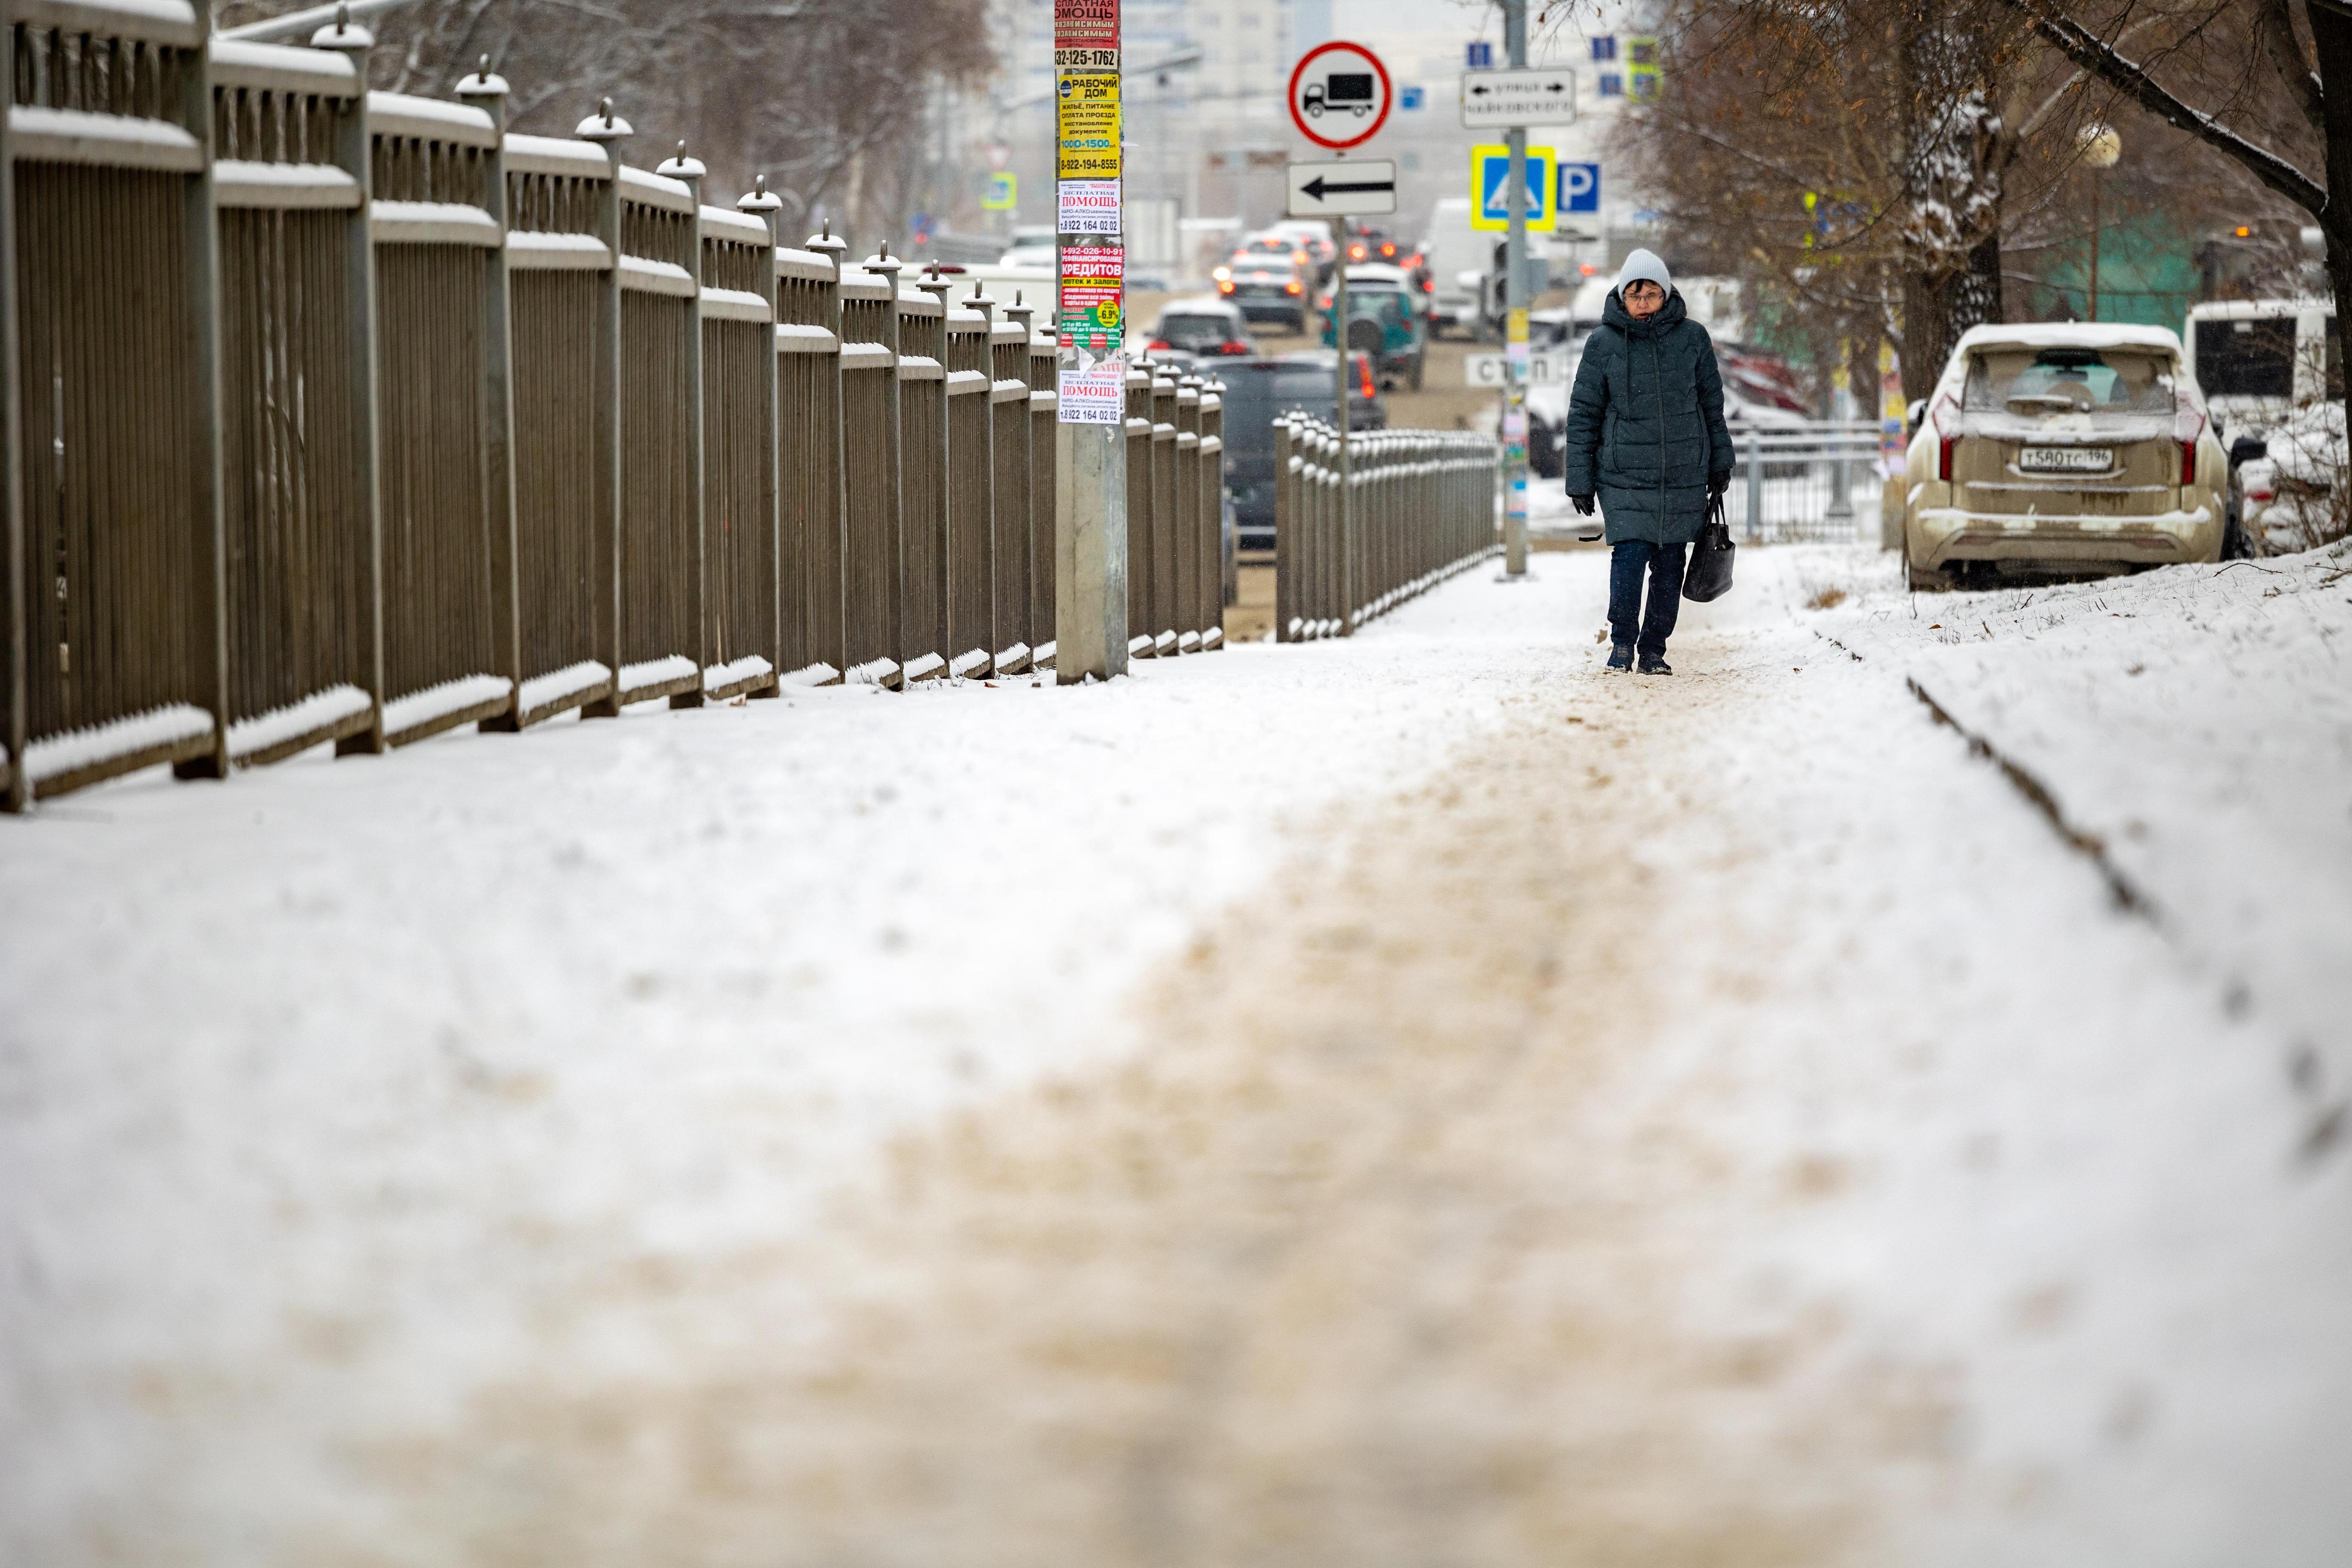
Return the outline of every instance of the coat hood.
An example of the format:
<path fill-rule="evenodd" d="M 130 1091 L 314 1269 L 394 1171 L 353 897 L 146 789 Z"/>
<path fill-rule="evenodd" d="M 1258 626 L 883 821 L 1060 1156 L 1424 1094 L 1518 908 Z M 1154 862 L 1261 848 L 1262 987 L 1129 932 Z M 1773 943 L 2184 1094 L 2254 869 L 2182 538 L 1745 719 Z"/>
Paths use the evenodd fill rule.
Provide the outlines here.
<path fill-rule="evenodd" d="M 1623 305 L 1620 287 L 1610 291 L 1604 305 L 1603 322 L 1634 337 L 1646 338 L 1683 322 L 1687 314 L 1685 301 L 1678 289 L 1671 289 L 1666 300 L 1657 311 L 1645 321 L 1636 321 Z"/>

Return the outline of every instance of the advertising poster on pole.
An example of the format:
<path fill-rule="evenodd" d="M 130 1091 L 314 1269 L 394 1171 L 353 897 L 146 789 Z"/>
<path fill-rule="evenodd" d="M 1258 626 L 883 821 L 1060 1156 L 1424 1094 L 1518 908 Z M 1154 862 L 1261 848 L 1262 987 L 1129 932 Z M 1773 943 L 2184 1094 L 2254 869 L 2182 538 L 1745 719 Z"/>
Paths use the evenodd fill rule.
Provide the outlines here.
<path fill-rule="evenodd" d="M 1123 422 L 1125 385 L 1123 289 L 1124 250 L 1115 246 L 1065 245 L 1061 249 L 1056 321 L 1060 347 L 1075 351 L 1074 360 L 1065 362 L 1058 374 L 1057 416 L 1062 423 L 1117 426 Z"/>

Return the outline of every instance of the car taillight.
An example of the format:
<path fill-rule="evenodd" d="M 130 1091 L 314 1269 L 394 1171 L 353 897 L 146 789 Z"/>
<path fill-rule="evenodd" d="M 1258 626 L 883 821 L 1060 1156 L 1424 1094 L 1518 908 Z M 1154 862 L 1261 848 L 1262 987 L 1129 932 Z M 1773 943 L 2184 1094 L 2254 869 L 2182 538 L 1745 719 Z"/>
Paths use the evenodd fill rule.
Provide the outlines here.
<path fill-rule="evenodd" d="M 1391 242 L 1381 246 L 1381 253 L 1384 258 L 1393 258 L 1396 254 L 1396 247 Z"/>
<path fill-rule="evenodd" d="M 1228 355 L 1247 355 L 1252 352 L 1249 344 L 1240 341 L 1229 341 L 1219 346 L 1218 353 Z"/>
<path fill-rule="evenodd" d="M 1229 279 L 1222 279 L 1217 283 L 1220 293 L 1230 294 L 1234 291 L 1235 285 Z"/>
<path fill-rule="evenodd" d="M 1433 277 L 1426 277 L 1422 279 L 1422 288 L 1424 292 L 1433 292 L 1434 285 Z"/>
<path fill-rule="evenodd" d="M 1309 259 L 1308 253 L 1304 250 L 1297 250 L 1293 252 L 1292 257 L 1294 263 L 1304 264 Z"/>
<path fill-rule="evenodd" d="M 1376 395 L 1370 360 L 1365 358 L 1357 360 L 1360 374 L 1360 386 L 1361 395 L 1368 400 L 1373 398 Z"/>
<path fill-rule="evenodd" d="M 1956 399 L 1948 393 L 1937 402 L 1931 417 L 1939 437 L 1937 479 L 1942 481 L 1952 481 L 1955 476 L 1955 454 L 1960 437 L 1960 408 Z"/>
<path fill-rule="evenodd" d="M 1155 337 L 1146 345 L 1150 351 L 1166 351 L 1171 349 L 1171 344 L 1167 341 L 1161 338 Z"/>
<path fill-rule="evenodd" d="M 2203 412 L 2191 407 L 2181 407 L 2176 412 L 2175 437 L 2180 450 L 2179 485 L 2186 488 L 2196 484 L 2197 448 L 2206 423 Z"/>
<path fill-rule="evenodd" d="M 1286 292 L 1292 295 L 1299 295 L 1302 291 L 1302 285 L 1294 279 L 1286 285 Z"/>
<path fill-rule="evenodd" d="M 2246 482 L 2243 491 L 2246 500 L 2268 502 L 2274 498 L 2274 490 L 2272 481 L 2266 479 Z"/>

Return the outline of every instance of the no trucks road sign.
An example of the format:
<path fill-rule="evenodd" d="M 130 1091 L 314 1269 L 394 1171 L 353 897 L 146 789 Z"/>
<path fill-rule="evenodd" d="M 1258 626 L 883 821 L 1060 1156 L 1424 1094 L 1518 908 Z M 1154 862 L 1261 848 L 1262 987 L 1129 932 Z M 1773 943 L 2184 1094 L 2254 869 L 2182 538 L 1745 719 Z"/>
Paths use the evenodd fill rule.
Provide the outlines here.
<path fill-rule="evenodd" d="M 1302 137 L 1334 151 L 1355 147 L 1370 139 L 1384 124 L 1395 98 L 1389 76 L 1379 58 L 1361 45 L 1340 41 L 1324 43 L 1299 58 L 1289 83 L 1289 110 L 1294 124 Z"/>

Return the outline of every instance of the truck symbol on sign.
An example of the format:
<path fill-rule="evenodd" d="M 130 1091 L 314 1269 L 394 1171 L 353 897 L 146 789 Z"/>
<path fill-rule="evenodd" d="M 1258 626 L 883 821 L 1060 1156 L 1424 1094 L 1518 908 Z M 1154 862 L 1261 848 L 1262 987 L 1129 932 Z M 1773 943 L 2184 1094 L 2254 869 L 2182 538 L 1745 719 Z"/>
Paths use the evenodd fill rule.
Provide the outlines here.
<path fill-rule="evenodd" d="M 1334 111 L 1346 110 L 1360 118 L 1372 112 L 1375 106 L 1374 77 L 1370 73 L 1333 73 L 1323 83 L 1307 85 L 1302 98 L 1302 107 L 1308 115 L 1319 119 L 1328 109 Z"/>

